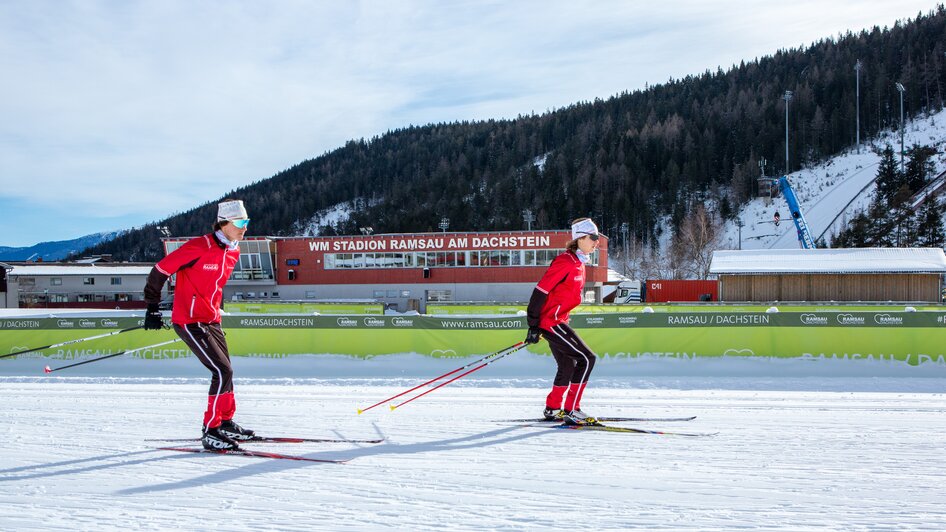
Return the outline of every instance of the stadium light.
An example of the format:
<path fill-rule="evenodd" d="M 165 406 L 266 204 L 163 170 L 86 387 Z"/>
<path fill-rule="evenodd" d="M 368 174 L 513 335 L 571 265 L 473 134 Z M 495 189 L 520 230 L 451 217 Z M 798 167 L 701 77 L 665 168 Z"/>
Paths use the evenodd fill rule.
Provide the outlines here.
<path fill-rule="evenodd" d="M 629 224 L 626 222 L 622 222 L 620 226 L 620 231 L 623 239 L 622 248 L 622 252 L 624 256 L 623 265 L 623 271 L 624 275 L 627 275 L 627 268 L 629 257 L 628 249 L 627 244 L 629 229 Z"/>
<path fill-rule="evenodd" d="M 903 95 L 905 91 L 905 87 L 900 82 L 896 82 L 896 86 L 900 96 L 900 135 L 901 139 L 900 159 L 901 173 L 904 173 L 904 120 L 903 99 Z"/>
<path fill-rule="evenodd" d="M 859 132 L 860 134 L 859 115 L 859 76 L 863 66 L 862 62 L 858 59 L 855 64 L 856 78 L 856 143 L 857 153 L 860 154 L 860 139 Z"/>
<path fill-rule="evenodd" d="M 789 103 L 793 96 L 793 91 L 786 90 L 782 98 L 785 102 L 785 164 L 786 162 L 785 171 L 786 175 L 790 172 L 789 159 L 789 126 L 788 122 L 789 116 Z"/>
<path fill-rule="evenodd" d="M 531 230 L 531 224 L 537 219 L 531 210 L 532 209 L 527 209 L 523 211 L 523 220 L 527 223 L 527 227 L 530 232 Z"/>

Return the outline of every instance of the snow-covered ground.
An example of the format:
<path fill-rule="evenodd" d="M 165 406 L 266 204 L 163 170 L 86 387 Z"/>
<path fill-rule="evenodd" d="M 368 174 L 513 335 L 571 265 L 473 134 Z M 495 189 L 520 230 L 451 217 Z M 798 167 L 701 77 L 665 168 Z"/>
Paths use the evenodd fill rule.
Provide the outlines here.
<path fill-rule="evenodd" d="M 873 151 L 874 147 L 881 149 L 889 143 L 899 155 L 899 131 L 887 131 L 869 143 L 864 143 L 859 154 L 853 149 L 822 164 L 789 174 L 788 179 L 798 198 L 804 216 L 815 240 L 822 234 L 827 241 L 857 212 L 867 208 L 875 188 L 871 181 L 875 178 L 880 157 Z M 742 208 L 739 217 L 743 222 L 741 241 L 742 249 L 782 249 L 799 247 L 797 234 L 784 199 L 780 194 L 769 203 L 764 198 L 755 198 Z M 946 153 L 941 149 L 946 143 L 946 112 L 941 112 L 909 122 L 904 132 L 904 145 L 907 150 L 912 144 L 931 145 L 942 151 L 933 159 L 938 173 L 946 169 Z M 739 245 L 739 233 L 735 223 L 729 221 L 726 225 L 722 244 L 724 248 L 737 249 Z M 775 211 L 780 213 L 781 223 L 776 227 L 772 222 Z"/>
<path fill-rule="evenodd" d="M 267 435 L 346 438 L 385 438 L 384 444 L 253 444 L 252 448 L 351 461 L 342 465 L 160 451 L 147 438 L 197 436 L 207 383 L 195 359 L 171 361 L 115 360 L 82 366 L 83 371 L 48 379 L 32 371 L 39 359 L 1 365 L 0 387 L 0 530 L 375 530 L 381 528 L 467 530 L 603 529 L 796 530 L 941 530 L 946 528 L 946 394 L 944 368 L 858 361 L 656 360 L 604 364 L 597 369 L 582 405 L 591 414 L 625 416 L 698 416 L 695 421 L 624 423 L 643 428 L 719 434 L 703 437 L 570 432 L 498 421 L 538 415 L 554 365 L 549 358 L 518 353 L 392 412 L 385 405 L 357 416 L 357 410 L 467 362 L 407 355 L 360 360 L 337 357 L 301 357 L 291 360 L 236 359 L 238 422 Z"/>

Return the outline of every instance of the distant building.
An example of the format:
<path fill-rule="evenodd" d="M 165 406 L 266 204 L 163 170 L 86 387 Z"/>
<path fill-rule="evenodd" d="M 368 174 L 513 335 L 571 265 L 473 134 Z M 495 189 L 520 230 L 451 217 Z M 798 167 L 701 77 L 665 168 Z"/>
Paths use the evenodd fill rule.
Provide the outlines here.
<path fill-rule="evenodd" d="M 9 263 L 5 269 L 5 282 L 0 284 L 0 303 L 9 308 L 33 308 L 37 307 L 56 308 L 144 308 L 143 289 L 152 265 L 84 261 L 80 263 Z"/>
<path fill-rule="evenodd" d="M 709 272 L 718 276 L 720 301 L 739 302 L 805 301 L 810 302 L 919 302 L 940 303 L 943 284 L 943 276 L 946 272 L 946 255 L 941 248 L 847 248 L 843 249 L 807 249 L 737 250 L 715 251 Z"/>
<path fill-rule="evenodd" d="M 13 308 L 17 307 L 16 298 L 9 298 L 9 293 L 7 275 L 10 270 L 12 270 L 12 266 L 6 263 L 0 262 L 0 308 Z"/>

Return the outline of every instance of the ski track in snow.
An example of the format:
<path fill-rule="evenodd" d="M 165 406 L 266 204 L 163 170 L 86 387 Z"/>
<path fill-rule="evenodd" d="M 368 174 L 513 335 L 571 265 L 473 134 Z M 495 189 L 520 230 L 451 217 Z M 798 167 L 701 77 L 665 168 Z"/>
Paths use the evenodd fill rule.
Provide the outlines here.
<path fill-rule="evenodd" d="M 5 410 L 0 425 L 0 530 L 230 529 L 326 530 L 423 529 L 646 529 L 789 530 L 942 530 L 946 525 L 946 456 L 942 451 L 946 430 L 946 396 L 940 393 L 734 390 L 588 388 L 583 407 L 592 414 L 627 416 L 697 415 L 695 422 L 623 423 L 627 426 L 720 434 L 701 438 L 561 431 L 495 421 L 539 414 L 546 390 L 533 387 L 446 387 L 392 412 L 384 405 L 358 416 L 355 411 L 406 388 L 377 385 L 237 385 L 238 421 L 264 435 L 357 438 L 386 437 L 383 444 L 256 444 L 250 447 L 318 458 L 352 458 L 342 465 L 154 451 L 160 442 L 143 442 L 143 438 L 197 436 L 206 387 L 198 384 L 129 384 L 3 381 L 0 398 Z"/>

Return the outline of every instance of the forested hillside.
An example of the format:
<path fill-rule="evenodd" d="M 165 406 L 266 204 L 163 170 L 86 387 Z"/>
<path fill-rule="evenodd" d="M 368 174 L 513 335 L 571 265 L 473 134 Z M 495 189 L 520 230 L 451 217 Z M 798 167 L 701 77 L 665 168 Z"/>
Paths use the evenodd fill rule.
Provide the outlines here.
<path fill-rule="evenodd" d="M 727 70 L 720 69 L 591 102 L 582 102 L 541 115 L 522 116 L 513 120 L 448 123 L 407 127 L 355 141 L 249 186 L 220 195 L 245 199 L 252 217 L 251 234 L 296 235 L 317 212 L 347 201 L 356 204 L 350 218 L 321 232 L 357 233 L 360 226 L 372 226 L 375 232 L 435 231 L 442 216 L 450 219 L 450 230 L 504 230 L 525 228 L 521 211 L 529 208 L 538 216 L 533 228 L 562 228 L 573 218 L 589 214 L 611 235 L 625 221 L 636 236 L 648 242 L 662 231 L 673 230 L 696 206 L 711 198 L 724 218 L 752 194 L 761 157 L 770 161 L 767 174 L 785 173 L 785 90 L 794 91 L 789 110 L 790 170 L 828 157 L 854 144 L 856 130 L 855 63 L 860 59 L 860 119 L 862 140 L 899 122 L 900 109 L 897 81 L 906 86 L 903 103 L 906 117 L 943 107 L 946 84 L 946 11 L 942 8 L 889 28 L 879 28 L 827 38 L 802 49 L 783 50 L 766 57 L 746 61 Z M 156 225 L 166 225 L 173 235 L 194 235 L 207 231 L 214 218 L 215 204 L 207 204 L 152 225 L 131 230 L 84 253 L 108 253 L 125 260 L 155 260 L 162 255 Z"/>

